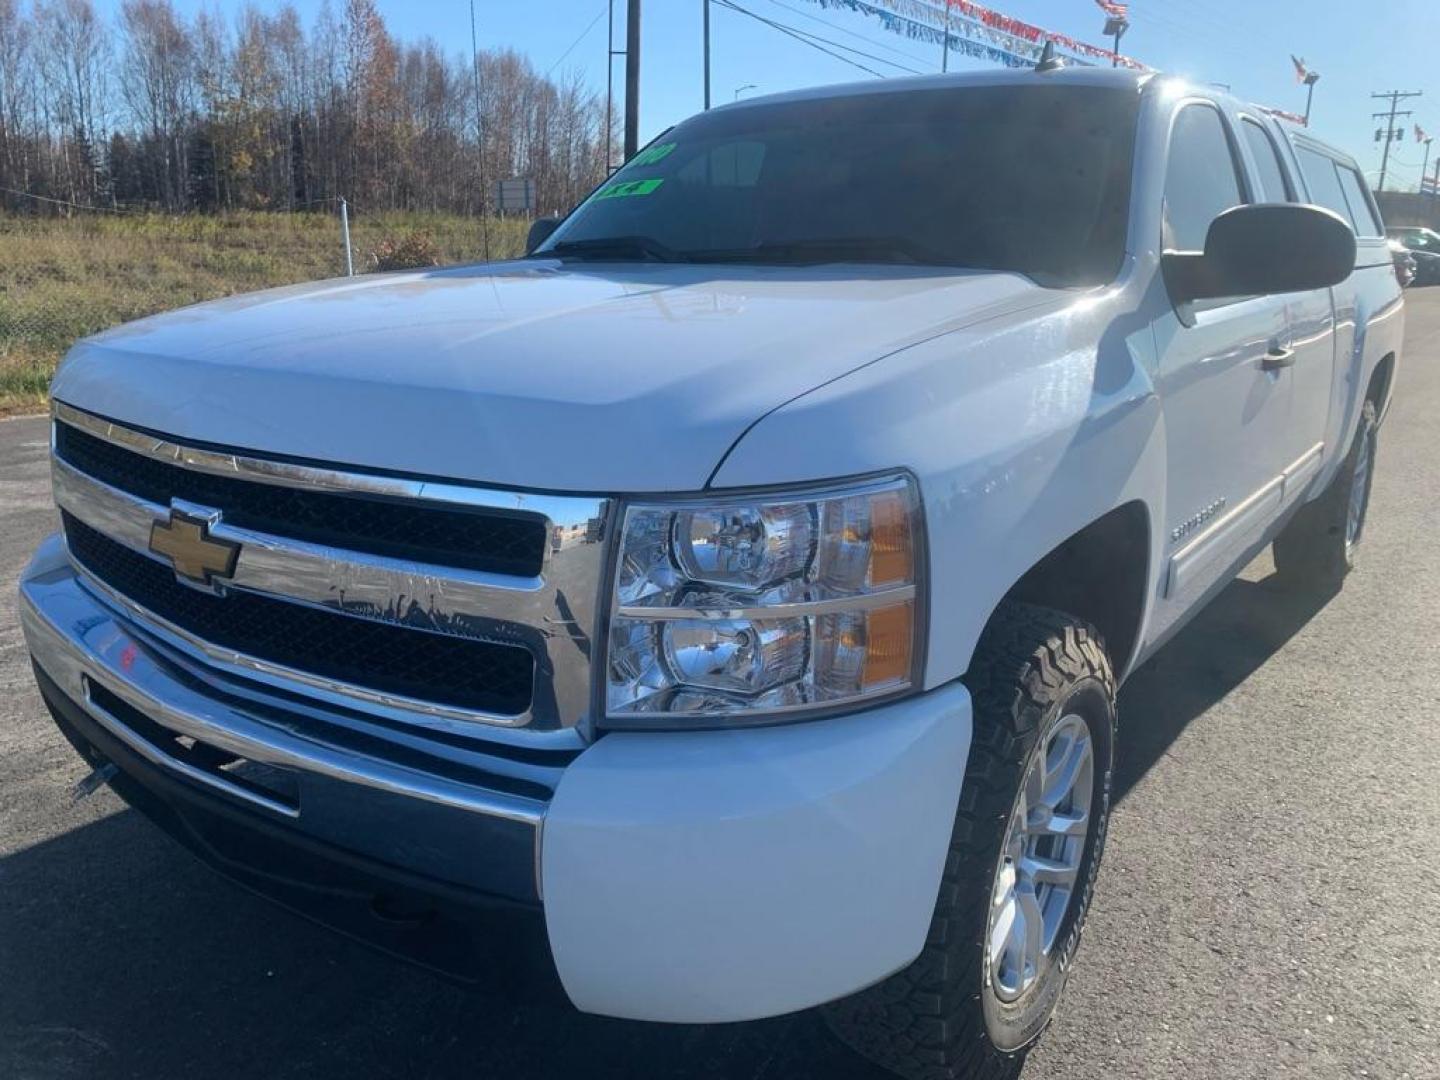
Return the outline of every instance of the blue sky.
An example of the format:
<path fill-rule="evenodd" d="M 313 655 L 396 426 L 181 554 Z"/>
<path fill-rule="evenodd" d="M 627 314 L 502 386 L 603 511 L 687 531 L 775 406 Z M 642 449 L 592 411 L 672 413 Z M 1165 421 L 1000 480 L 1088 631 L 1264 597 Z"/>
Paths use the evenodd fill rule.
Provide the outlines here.
<path fill-rule="evenodd" d="M 1121 50 L 1161 70 L 1230 85 L 1238 96 L 1298 112 L 1304 111 L 1304 88 L 1296 84 L 1289 54 L 1301 55 L 1322 77 L 1316 91 L 1313 125 L 1317 133 L 1355 153 L 1375 181 L 1381 161 L 1371 114 L 1388 104 L 1370 99 L 1373 90 L 1424 90 L 1425 96 L 1403 105 L 1416 113 L 1404 125 L 1416 122 L 1440 136 L 1440 2 L 1421 0 L 1131 0 L 1131 28 Z M 540 70 L 577 71 L 603 92 L 606 62 L 605 0 L 475 0 L 481 47 L 509 46 L 529 55 Z M 755 84 L 743 94 L 775 92 L 810 85 L 872 77 L 748 17 L 717 5 L 712 11 L 712 91 L 715 102 L 732 100 L 738 87 Z M 644 0 L 641 141 L 701 108 L 701 0 Z M 874 19 L 803 0 L 735 0 L 759 15 L 821 34 L 919 71 L 939 71 L 939 48 L 885 32 Z M 377 0 L 392 32 L 404 40 L 428 36 L 458 50 L 469 48 L 468 0 Z M 1103 15 L 1092 0 L 993 0 L 988 7 L 1043 27 L 1099 44 Z M 1416 187 L 1424 151 L 1411 137 L 1392 147 L 1390 187 Z M 623 0 L 615 0 L 617 47 L 623 47 Z M 296 0 L 296 6 L 308 21 L 323 0 Z M 614 64 L 616 101 L 623 92 L 623 59 Z M 952 71 L 980 65 L 952 58 Z M 200 0 L 179 0 L 176 6 L 194 11 Z M 239 7 L 238 0 L 219 0 L 222 12 Z M 868 65 L 897 75 L 904 72 L 863 60 Z"/>

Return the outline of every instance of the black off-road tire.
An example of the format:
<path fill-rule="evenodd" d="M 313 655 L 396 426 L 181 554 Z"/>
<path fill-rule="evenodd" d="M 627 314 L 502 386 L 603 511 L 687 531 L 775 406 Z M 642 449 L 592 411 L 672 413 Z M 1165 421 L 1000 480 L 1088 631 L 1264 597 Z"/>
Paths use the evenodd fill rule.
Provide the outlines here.
<path fill-rule="evenodd" d="M 1273 542 L 1273 553 L 1277 571 L 1283 581 L 1296 588 L 1336 589 L 1354 567 L 1363 531 L 1377 451 L 1375 404 L 1366 400 L 1356 434 L 1346 458 L 1322 495 L 1301 508 Z M 1365 486 L 1362 496 L 1360 530 L 1352 543 L 1346 534 L 1352 495 L 1362 482 Z"/>
<path fill-rule="evenodd" d="M 982 637 L 967 683 L 972 695 L 974 733 L 940 892 L 925 947 L 912 965 L 874 987 L 825 1008 L 830 1028 L 855 1051 L 908 1080 L 1001 1080 L 1018 1074 L 1026 1050 L 1049 1024 L 1082 931 L 1104 845 L 1110 805 L 1116 728 L 1116 678 L 1096 630 L 1064 612 L 1011 602 L 998 611 Z M 1030 754 L 1042 736 L 1060 717 L 1074 713 L 1085 717 L 1095 752 L 1090 828 L 1075 887 L 1045 974 L 1009 1007 L 988 988 L 987 934 L 990 905 L 1002 846 Z"/>

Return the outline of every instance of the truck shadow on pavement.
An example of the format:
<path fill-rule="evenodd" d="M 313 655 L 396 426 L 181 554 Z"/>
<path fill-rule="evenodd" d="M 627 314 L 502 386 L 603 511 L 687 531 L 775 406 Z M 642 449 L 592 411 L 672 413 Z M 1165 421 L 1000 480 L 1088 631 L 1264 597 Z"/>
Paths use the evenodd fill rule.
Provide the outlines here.
<path fill-rule="evenodd" d="M 833 1043 L 813 1013 L 756 1023 L 705 1028 L 632 1024 L 581 1015 L 570 1007 L 551 980 L 498 971 L 492 986 L 459 988 L 323 931 L 219 880 L 133 812 L 120 812 L 0 860 L 0 1075 L 29 1078 L 148 1076 L 185 1077 L 632 1077 L 861 1078 L 881 1075 Z M 1123 740 L 1116 798 L 1123 799 L 1190 724 L 1251 674 L 1307 623 L 1329 598 L 1285 591 L 1273 577 L 1261 581 L 1237 580 L 1128 682 L 1121 696 Z"/>
<path fill-rule="evenodd" d="M 1327 605 L 1336 592 L 1294 590 L 1283 585 L 1273 572 L 1260 581 L 1238 577 L 1217 595 L 1188 625 L 1127 680 L 1119 695 L 1120 736 L 1115 788 L 1116 801 L 1122 801 L 1171 746 L 1189 724 L 1246 680 Z"/>

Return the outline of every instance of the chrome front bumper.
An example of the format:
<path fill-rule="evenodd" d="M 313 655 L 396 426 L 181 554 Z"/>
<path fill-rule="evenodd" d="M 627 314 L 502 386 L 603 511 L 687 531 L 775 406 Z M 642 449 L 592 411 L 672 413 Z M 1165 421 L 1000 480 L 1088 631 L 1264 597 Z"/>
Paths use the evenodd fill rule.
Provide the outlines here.
<path fill-rule="evenodd" d="M 534 797 L 467 782 L 461 763 L 425 771 L 357 749 L 354 730 L 300 722 L 315 706 L 295 703 L 291 723 L 283 703 L 257 698 L 253 705 L 220 687 L 198 682 L 193 672 L 178 665 L 159 644 L 89 588 L 70 563 L 60 536 L 45 541 L 20 579 L 21 622 L 33 660 L 56 692 L 131 756 L 199 798 L 212 800 L 303 838 L 451 887 L 536 904 L 540 830 L 547 804 L 543 788 Z M 284 779 L 283 793 L 245 781 L 232 767 L 208 767 L 188 751 L 197 744 L 207 749 L 209 761 L 236 759 Z"/>
<path fill-rule="evenodd" d="M 47 701 L 61 728 L 91 762 L 118 766 L 111 786 L 197 854 L 240 883 L 337 929 L 451 974 L 496 971 L 555 974 L 571 1000 L 584 1011 L 633 1019 L 690 1023 L 746 1020 L 804 1009 L 872 984 L 916 958 L 929 932 L 972 734 L 969 694 L 959 683 L 849 716 L 774 727 L 682 733 L 612 732 L 550 771 L 550 786 L 536 798 L 457 781 L 454 767 L 422 770 L 319 737 L 316 728 L 286 722 L 274 699 L 236 698 L 229 673 L 190 670 L 85 583 L 57 537 L 44 545 L 21 579 L 22 620 Z M 270 798 L 172 749 L 177 738 L 278 771 L 294 782 L 293 798 Z M 462 930 L 422 945 L 406 933 L 377 936 L 375 924 L 406 921 L 418 932 L 457 925 Z M 545 752 L 528 747 L 509 764 L 511 781 Z M 319 731 L 346 731 L 338 711 Z M 476 899 L 500 900 L 503 915 Z"/>

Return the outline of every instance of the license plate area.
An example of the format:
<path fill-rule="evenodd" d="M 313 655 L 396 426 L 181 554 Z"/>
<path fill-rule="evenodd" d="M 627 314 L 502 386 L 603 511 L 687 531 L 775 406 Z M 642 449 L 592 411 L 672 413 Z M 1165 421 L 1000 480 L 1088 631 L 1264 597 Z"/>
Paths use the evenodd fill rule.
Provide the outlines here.
<path fill-rule="evenodd" d="M 134 707 L 103 685 L 87 677 L 84 681 L 86 698 L 92 709 L 123 726 L 153 749 L 174 769 L 237 797 L 293 817 L 300 812 L 300 783 L 293 771 L 248 759 L 189 735 L 175 732 Z"/>

